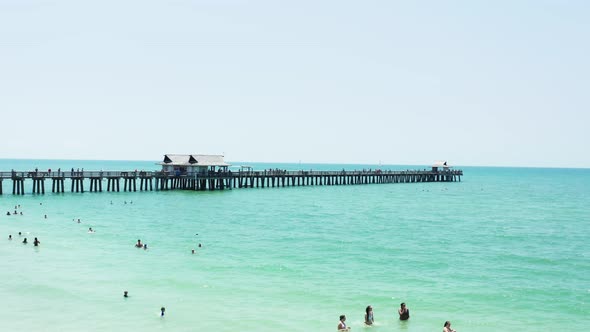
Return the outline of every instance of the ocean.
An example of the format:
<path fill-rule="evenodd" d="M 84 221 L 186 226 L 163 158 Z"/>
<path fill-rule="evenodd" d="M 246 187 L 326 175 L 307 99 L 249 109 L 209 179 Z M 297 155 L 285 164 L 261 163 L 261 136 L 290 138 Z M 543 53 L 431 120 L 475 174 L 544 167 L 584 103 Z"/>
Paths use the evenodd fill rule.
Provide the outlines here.
<path fill-rule="evenodd" d="M 32 195 L 30 179 L 24 196 L 11 195 L 12 180 L 3 181 L 4 194 L 0 196 L 0 318 L 2 331 L 188 331 L 335 331 L 341 314 L 345 314 L 352 331 L 441 331 L 447 319 L 457 331 L 536 331 L 540 330 L 585 331 L 590 325 L 590 253 L 588 242 L 590 231 L 590 169 L 459 167 L 465 171 L 461 182 L 258 188 L 200 192 L 181 191 L 70 193 L 68 180 L 63 194 Z M 12 160 L 0 160 L 1 171 L 42 169 L 129 170 L 157 170 L 156 162 L 112 161 Z M 295 164 L 247 163 L 257 169 L 277 168 L 291 170 L 413 169 L 427 166 Z M 363 322 L 367 305 L 374 307 L 375 325 L 367 328 Z M 398 321 L 397 310 L 404 301 L 410 310 L 410 321 Z M 148 250 L 134 248 L 138 238 L 148 245 Z M 36 236 L 42 242 L 37 248 L 31 243 Z M 160 317 L 160 307 L 166 307 L 165 317 Z"/>

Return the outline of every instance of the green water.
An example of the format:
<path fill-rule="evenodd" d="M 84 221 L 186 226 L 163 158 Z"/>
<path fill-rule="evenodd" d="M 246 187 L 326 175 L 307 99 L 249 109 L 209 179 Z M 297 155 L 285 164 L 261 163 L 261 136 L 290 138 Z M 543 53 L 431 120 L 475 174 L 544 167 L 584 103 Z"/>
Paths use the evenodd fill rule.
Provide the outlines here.
<path fill-rule="evenodd" d="M 562 331 L 584 331 L 590 324 L 590 252 L 588 248 L 590 209 L 590 170 L 560 169 L 463 168 L 466 174 L 460 183 L 391 184 L 226 190 L 222 192 L 196 192 L 184 191 L 117 193 L 72 193 L 39 195 L 11 196 L 11 181 L 4 180 L 4 194 L 0 198 L 0 289 L 2 330 L 83 331 L 120 331 L 132 329 L 144 331 L 335 331 L 339 314 L 346 314 L 353 331 L 440 331 L 445 320 L 451 320 L 458 331 L 534 331 L 558 328 Z M 60 161 L 0 160 L 0 170 L 41 168 L 128 169 L 155 169 L 154 162 Z M 290 165 L 253 164 L 257 168 L 315 169 L 378 168 L 370 165 Z M 412 315 L 408 322 L 399 322 L 396 312 L 400 302 L 406 302 Z M 363 327 L 364 308 L 373 305 L 376 326 Z M 132 247 L 138 238 L 149 245 L 147 251 Z M 23 216 L 5 216 L 20 203 Z M 159 307 L 166 306 L 166 317 L 159 318 Z M 39 248 L 32 245 L 34 236 L 42 242 Z M 30 242 L 26 246 L 20 243 L 25 235 Z M 391 166 L 381 168 L 404 169 L 413 167 Z M 131 297 L 123 299 L 123 291 L 128 290 Z M 87 233 L 91 226 L 97 233 Z"/>

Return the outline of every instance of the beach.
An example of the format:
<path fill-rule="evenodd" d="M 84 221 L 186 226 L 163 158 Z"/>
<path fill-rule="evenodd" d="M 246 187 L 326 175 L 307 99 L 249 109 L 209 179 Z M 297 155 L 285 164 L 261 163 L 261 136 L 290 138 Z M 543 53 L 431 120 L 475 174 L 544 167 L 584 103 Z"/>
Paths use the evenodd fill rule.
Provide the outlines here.
<path fill-rule="evenodd" d="M 48 194 L 16 196 L 7 192 L 10 181 L 4 181 L 4 193 L 0 198 L 0 293 L 5 309 L 0 311 L 0 318 L 6 331 L 34 329 L 48 331 L 118 331 L 137 329 L 144 331 L 335 331 L 339 315 L 345 314 L 352 330 L 421 332 L 441 330 L 445 320 L 451 320 L 456 331 L 533 331 L 557 328 L 564 331 L 583 331 L 590 323 L 590 253 L 586 247 L 590 229 L 590 169 L 460 167 L 465 174 L 461 182 L 238 189 L 212 192 L 177 191 L 74 193 Z M 153 162 L 37 160 L 0 160 L 0 170 L 60 168 L 157 170 Z M 250 163 L 255 169 L 320 170 L 379 168 L 397 170 L 427 166 L 266 164 Z M 363 326 L 364 309 L 369 304 L 374 308 L 375 326 Z M 410 308 L 410 321 L 400 322 L 396 313 L 402 301 Z M 138 238 L 148 245 L 148 250 L 134 248 Z M 32 243 L 34 236 L 42 242 L 37 248 Z M 160 307 L 166 307 L 166 316 L 160 317 Z M 16 208 L 21 214 L 6 216 Z M 27 236 L 29 244 L 20 243 Z"/>

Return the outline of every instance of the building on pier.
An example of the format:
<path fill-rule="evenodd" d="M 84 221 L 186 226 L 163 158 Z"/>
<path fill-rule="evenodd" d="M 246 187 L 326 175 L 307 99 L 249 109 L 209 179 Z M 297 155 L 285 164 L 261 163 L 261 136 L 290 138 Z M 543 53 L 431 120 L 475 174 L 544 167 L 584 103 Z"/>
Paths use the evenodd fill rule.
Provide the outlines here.
<path fill-rule="evenodd" d="M 223 155 L 213 155 L 191 154 L 165 154 L 163 162 L 159 163 L 162 167 L 162 171 L 177 175 L 184 174 L 206 173 L 208 171 L 216 171 L 216 168 L 222 171 L 227 171 L 227 168 L 232 165 L 225 162 Z"/>
<path fill-rule="evenodd" d="M 443 170 L 444 171 L 448 171 L 453 166 L 451 166 L 446 162 L 448 161 L 436 161 L 432 166 L 432 171 L 434 172 L 438 172 L 439 168 Z"/>

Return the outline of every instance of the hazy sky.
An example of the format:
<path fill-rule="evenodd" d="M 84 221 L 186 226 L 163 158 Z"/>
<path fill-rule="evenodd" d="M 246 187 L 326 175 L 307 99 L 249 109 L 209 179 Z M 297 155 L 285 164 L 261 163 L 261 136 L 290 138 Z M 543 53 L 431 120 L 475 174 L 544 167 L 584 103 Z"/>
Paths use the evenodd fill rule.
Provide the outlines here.
<path fill-rule="evenodd" d="M 408 164 L 426 164 L 443 159 L 457 165 L 553 166 L 590 167 L 590 4 L 586 1 L 186 1 L 60 1 L 0 0 L 0 158 L 119 159 L 159 160 L 164 153 L 224 153 L 229 161 L 326 162 Z"/>

